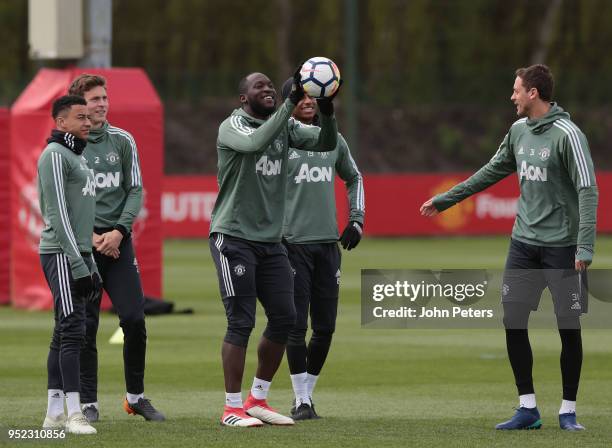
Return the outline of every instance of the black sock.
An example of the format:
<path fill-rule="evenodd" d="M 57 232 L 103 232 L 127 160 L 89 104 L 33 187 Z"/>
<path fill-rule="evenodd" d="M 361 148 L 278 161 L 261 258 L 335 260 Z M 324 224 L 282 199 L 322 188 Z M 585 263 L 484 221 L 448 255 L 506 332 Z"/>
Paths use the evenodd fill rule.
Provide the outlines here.
<path fill-rule="evenodd" d="M 302 344 L 296 345 L 292 344 L 286 346 L 287 359 L 290 373 L 293 375 L 301 373 L 306 372 L 307 366 L 307 350 L 305 342 Z"/>
<path fill-rule="evenodd" d="M 512 367 L 519 395 L 532 394 L 534 390 L 532 374 L 533 360 L 532 352 L 529 340 L 527 329 L 506 329 L 506 340 L 508 356 Z"/>
<path fill-rule="evenodd" d="M 48 354 L 47 363 L 48 382 L 47 389 L 56 389 L 63 390 L 63 385 L 59 361 L 59 352 L 56 348 L 51 348 Z"/>
<path fill-rule="evenodd" d="M 325 335 L 325 337 L 317 337 L 314 333 L 308 345 L 307 362 L 307 372 L 312 375 L 319 375 L 327 357 L 331 344 L 331 335 Z"/>
<path fill-rule="evenodd" d="M 140 319 L 132 321 L 125 321 L 119 322 L 124 334 L 123 356 L 124 360 L 124 370 L 126 386 L 126 390 L 130 393 L 139 394 L 144 392 L 144 382 L 147 338 L 145 320 Z"/>
<path fill-rule="evenodd" d="M 560 363 L 562 376 L 563 390 L 563 400 L 576 401 L 577 393 L 579 384 L 583 354 L 582 350 L 581 329 L 559 329 L 559 333 L 561 338 L 562 347 L 560 359 Z"/>

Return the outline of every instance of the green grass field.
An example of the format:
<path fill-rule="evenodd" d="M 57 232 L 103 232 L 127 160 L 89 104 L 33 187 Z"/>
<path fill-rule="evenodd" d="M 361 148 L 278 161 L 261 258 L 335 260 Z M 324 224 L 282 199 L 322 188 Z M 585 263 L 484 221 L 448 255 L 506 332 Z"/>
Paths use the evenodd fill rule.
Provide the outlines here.
<path fill-rule="evenodd" d="M 588 428 L 584 433 L 564 433 L 558 428 L 557 413 L 561 398 L 558 334 L 552 330 L 531 331 L 535 362 L 534 375 L 538 401 L 544 424 L 541 431 L 517 432 L 496 432 L 492 426 L 511 415 L 517 401 L 502 330 L 364 330 L 360 328 L 359 277 L 360 268 L 503 268 L 508 242 L 507 238 L 452 239 L 365 239 L 357 250 L 344 254 L 342 287 L 337 331 L 331 353 L 315 392 L 317 409 L 324 419 L 304 422 L 289 428 L 267 427 L 242 431 L 220 427 L 219 420 L 224 398 L 219 352 L 226 319 L 217 292 L 217 279 L 206 241 L 170 241 L 165 244 L 165 296 L 179 308 L 192 307 L 196 314 L 147 318 L 148 341 L 146 393 L 169 418 L 165 423 L 153 424 L 125 414 L 120 406 L 124 389 L 120 346 L 106 343 L 118 325 L 115 315 L 103 315 L 99 332 L 101 421 L 96 425 L 98 436 L 68 436 L 64 442 L 42 442 L 6 441 L 6 428 L 39 428 L 46 410 L 46 355 L 52 327 L 52 314 L 45 312 L 29 312 L 0 308 L 0 442 L 8 445 L 140 447 L 193 446 L 256 447 L 281 446 L 338 447 L 342 446 L 489 447 L 521 446 L 526 447 L 603 447 L 612 445 L 612 331 L 587 329 L 583 334 L 585 358 L 578 407 L 579 420 Z M 288 413 L 292 397 L 287 368 L 284 363 L 271 388 L 270 404 Z M 596 266 L 612 268 L 612 237 L 598 239 Z M 254 373 L 256 337 L 250 345 L 244 387 L 245 397 Z M 264 320 L 262 312 L 254 336 L 260 335 Z"/>

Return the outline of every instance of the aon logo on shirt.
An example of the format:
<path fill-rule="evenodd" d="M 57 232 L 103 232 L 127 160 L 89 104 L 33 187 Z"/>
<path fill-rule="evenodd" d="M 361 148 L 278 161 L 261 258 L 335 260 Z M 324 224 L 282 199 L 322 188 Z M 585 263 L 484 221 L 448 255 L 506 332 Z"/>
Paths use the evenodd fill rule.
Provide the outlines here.
<path fill-rule="evenodd" d="M 102 173 L 100 172 L 95 174 L 95 178 L 96 188 L 100 188 L 119 187 L 120 183 L 120 172 L 108 173 Z"/>
<path fill-rule="evenodd" d="M 527 161 L 523 161 L 521 164 L 520 172 L 519 176 L 521 181 L 524 178 L 531 181 L 540 181 L 547 182 L 547 168 L 543 168 L 531 165 L 527 165 Z"/>
<path fill-rule="evenodd" d="M 309 168 L 308 163 L 303 163 L 300 168 L 298 175 L 294 177 L 296 185 L 303 181 L 308 182 L 332 182 L 332 171 L 331 167 L 319 167 L 315 166 Z"/>
<path fill-rule="evenodd" d="M 264 155 L 257 161 L 255 167 L 256 173 L 260 173 L 265 176 L 271 176 L 278 175 L 281 173 L 281 169 L 282 159 L 274 160 L 268 159 L 268 156 Z"/>

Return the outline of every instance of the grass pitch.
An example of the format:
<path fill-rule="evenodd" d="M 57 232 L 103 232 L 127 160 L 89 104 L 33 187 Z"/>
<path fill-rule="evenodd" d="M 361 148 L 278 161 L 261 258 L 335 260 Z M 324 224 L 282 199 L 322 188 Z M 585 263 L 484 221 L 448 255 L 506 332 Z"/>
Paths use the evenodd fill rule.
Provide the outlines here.
<path fill-rule="evenodd" d="M 503 268 L 509 238 L 454 238 L 450 239 L 394 239 L 364 240 L 357 250 L 343 253 L 343 273 L 338 326 L 330 355 L 315 392 L 315 404 L 323 419 L 299 423 L 289 428 L 266 427 L 244 431 L 220 427 L 219 420 L 224 398 L 219 351 L 226 321 L 218 295 L 217 279 L 206 241 L 170 241 L 165 244 L 165 296 L 179 308 L 192 307 L 196 314 L 147 318 L 148 338 L 146 393 L 169 420 L 155 425 L 125 414 L 120 407 L 124 388 L 120 347 L 106 343 L 119 324 L 115 315 L 102 315 L 99 334 L 101 422 L 97 423 L 98 436 L 68 436 L 65 441 L 42 442 L 10 441 L 6 439 L 7 428 L 39 428 L 44 417 L 46 404 L 46 356 L 52 328 L 52 315 L 47 312 L 24 312 L 0 307 L 0 443 L 9 446 L 101 446 L 116 447 L 217 446 L 232 447 L 305 446 L 316 447 L 369 446 L 462 447 L 603 447 L 612 445 L 612 332 L 605 330 L 586 330 L 583 335 L 585 356 L 578 406 L 579 420 L 588 428 L 584 433 L 570 434 L 558 430 L 557 413 L 561 398 L 558 334 L 552 330 L 531 330 L 536 391 L 544 425 L 540 431 L 518 432 L 496 432 L 493 425 L 511 416 L 517 401 L 502 330 L 364 330 L 360 329 L 359 278 L 360 268 Z M 270 404 L 287 413 L 293 396 L 285 362 L 271 388 Z M 255 371 L 255 346 L 265 320 L 260 310 L 249 350 L 243 390 L 245 397 Z M 598 238 L 596 267 L 612 267 L 612 238 Z"/>

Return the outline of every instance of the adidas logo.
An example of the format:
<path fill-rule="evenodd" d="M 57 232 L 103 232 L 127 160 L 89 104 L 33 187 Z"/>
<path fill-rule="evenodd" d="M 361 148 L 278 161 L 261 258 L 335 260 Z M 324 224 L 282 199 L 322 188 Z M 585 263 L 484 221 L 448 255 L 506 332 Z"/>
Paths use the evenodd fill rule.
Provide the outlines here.
<path fill-rule="evenodd" d="M 523 155 L 524 153 L 524 148 L 521 146 L 518 152 L 519 155 Z"/>
<path fill-rule="evenodd" d="M 335 275 L 335 277 L 339 277 L 341 276 L 341 272 L 340 269 L 338 269 Z"/>
<path fill-rule="evenodd" d="M 259 384 L 254 387 L 256 388 L 254 389 L 259 390 L 263 391 L 263 389 L 262 385 Z"/>
<path fill-rule="evenodd" d="M 575 310 L 581 310 L 581 306 L 579 302 L 575 302 L 570 308 L 570 309 Z"/>
<path fill-rule="evenodd" d="M 243 420 L 243 419 L 233 414 L 228 415 L 223 421 L 225 424 L 232 425 L 237 422 Z"/>
<path fill-rule="evenodd" d="M 292 151 L 290 155 L 289 154 L 289 158 L 290 160 L 300 158 L 300 156 L 296 151 Z"/>

